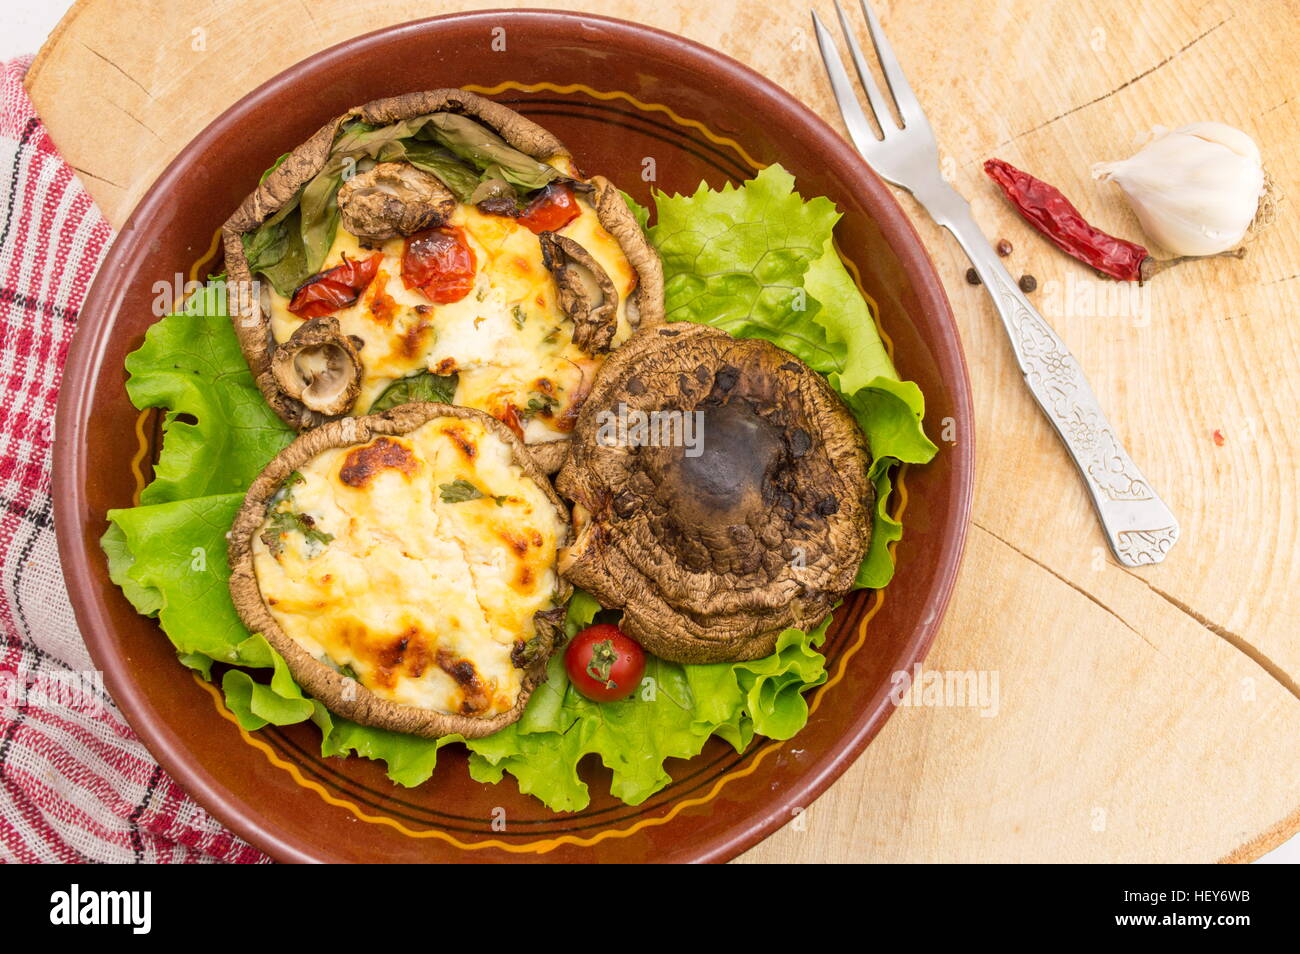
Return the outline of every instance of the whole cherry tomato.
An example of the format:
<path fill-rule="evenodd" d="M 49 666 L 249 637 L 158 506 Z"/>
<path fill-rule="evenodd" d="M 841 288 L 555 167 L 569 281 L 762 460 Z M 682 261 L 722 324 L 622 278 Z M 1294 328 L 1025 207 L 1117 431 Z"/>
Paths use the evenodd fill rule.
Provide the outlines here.
<path fill-rule="evenodd" d="M 402 280 L 407 289 L 420 289 L 433 303 L 446 304 L 462 300 L 473 288 L 476 268 L 476 258 L 461 229 L 449 226 L 441 226 L 414 233 L 405 239 L 402 266 Z"/>
<path fill-rule="evenodd" d="M 308 319 L 331 314 L 354 303 L 374 278 L 382 261 L 382 253 L 377 253 L 364 260 L 350 259 L 343 253 L 343 263 L 307 279 L 295 292 L 289 305 L 289 310 L 299 317 Z"/>
<path fill-rule="evenodd" d="M 539 193 L 519 215 L 517 221 L 535 233 L 558 230 L 579 216 L 581 211 L 571 186 L 566 183 L 550 183 Z"/>
<path fill-rule="evenodd" d="M 604 702 L 621 700 L 633 693 L 639 685 L 645 670 L 645 654 L 640 645 L 626 635 L 615 624 L 595 624 L 579 632 L 565 650 L 565 664 L 570 680 L 585 697 L 594 701 Z"/>

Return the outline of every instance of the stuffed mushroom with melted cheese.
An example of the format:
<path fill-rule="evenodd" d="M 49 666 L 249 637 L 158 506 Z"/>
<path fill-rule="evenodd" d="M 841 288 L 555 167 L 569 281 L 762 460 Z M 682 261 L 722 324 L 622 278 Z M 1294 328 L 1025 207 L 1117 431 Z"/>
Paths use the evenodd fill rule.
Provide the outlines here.
<path fill-rule="evenodd" d="M 556 554 L 569 535 L 567 510 L 514 432 L 482 411 L 440 404 L 407 404 L 382 414 L 332 421 L 300 436 L 269 464 L 251 487 L 229 535 L 232 599 L 249 631 L 263 634 L 287 661 L 294 678 L 329 709 L 357 722 L 429 737 L 456 733 L 473 738 L 493 732 L 518 719 L 559 638 L 570 588 L 556 572 Z"/>
<path fill-rule="evenodd" d="M 258 387 L 278 414 L 300 431 L 343 416 L 366 414 L 412 400 L 434 400 L 477 408 L 501 420 L 529 445 L 547 473 L 559 468 L 578 411 L 606 355 L 639 329 L 663 321 L 662 266 L 618 189 L 599 176 L 582 177 L 563 144 L 541 127 L 499 104 L 460 89 L 444 89 L 374 101 L 336 118 L 279 162 L 222 228 L 229 280 L 260 291 L 238 297 L 232 320 Z"/>

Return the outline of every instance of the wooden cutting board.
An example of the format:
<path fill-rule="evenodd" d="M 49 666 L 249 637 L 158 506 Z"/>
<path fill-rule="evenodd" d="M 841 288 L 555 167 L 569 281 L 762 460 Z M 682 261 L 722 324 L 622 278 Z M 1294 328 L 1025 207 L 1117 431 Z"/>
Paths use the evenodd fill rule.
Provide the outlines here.
<path fill-rule="evenodd" d="M 1288 201 L 1242 261 L 1192 264 L 1159 277 L 1135 300 L 1100 300 L 1102 285 L 1031 233 L 982 178 L 980 163 L 994 154 L 1058 184 L 1101 226 L 1140 240 L 1139 227 L 1114 190 L 1089 180 L 1091 162 L 1124 157 L 1150 126 L 1219 119 L 1253 134 L 1282 193 L 1300 194 L 1300 7 L 1292 0 L 1166 0 L 1076 3 L 1037 0 L 877 2 L 878 12 L 939 137 L 945 168 L 991 238 L 1012 241 L 1011 270 L 1037 277 L 1039 305 L 1075 352 L 1132 454 L 1181 519 L 1184 537 L 1163 564 L 1133 572 L 1112 562 L 1074 468 L 1027 394 L 984 290 L 964 283 L 965 258 L 906 195 L 901 198 L 941 270 L 961 330 L 975 390 L 977 432 L 937 436 L 979 443 L 974 521 L 960 582 L 927 667 L 997 678 L 997 706 L 902 708 L 855 766 L 797 821 L 743 856 L 746 861 L 1194 861 L 1251 860 L 1300 830 L 1300 580 L 1296 419 L 1300 387 L 1300 226 Z M 51 133 L 111 222 L 118 226 L 169 159 L 223 108 L 287 65 L 346 38 L 395 22 L 492 4 L 390 0 L 267 3 L 248 0 L 81 0 L 63 20 L 29 71 L 27 86 Z M 823 76 L 805 2 L 670 4 L 649 0 L 568 1 L 563 6 L 638 20 L 706 43 L 766 73 L 842 130 Z M 813 0 L 826 19 L 834 15 L 828 0 Z"/>

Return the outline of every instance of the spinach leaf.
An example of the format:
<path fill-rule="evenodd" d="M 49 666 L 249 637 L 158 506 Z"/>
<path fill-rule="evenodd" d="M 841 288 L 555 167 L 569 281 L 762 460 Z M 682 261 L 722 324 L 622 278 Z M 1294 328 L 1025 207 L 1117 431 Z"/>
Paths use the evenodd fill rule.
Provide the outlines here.
<path fill-rule="evenodd" d="M 397 141 L 393 157 L 383 156 L 381 161 L 395 161 L 402 159 L 421 169 L 434 175 L 447 186 L 460 202 L 470 202 L 481 178 L 450 151 L 425 142 L 413 140 Z"/>
<path fill-rule="evenodd" d="M 485 174 L 483 178 L 499 178 L 530 191 L 543 187 L 561 175 L 558 170 L 525 154 L 511 146 L 502 138 L 481 124 L 459 114 L 440 112 L 421 118 L 424 124 L 422 133 L 431 135 L 458 156 L 468 161 Z"/>
<path fill-rule="evenodd" d="M 425 371 L 395 380 L 383 391 L 371 406 L 368 413 L 377 413 L 406 403 L 427 402 L 451 404 L 453 400 L 458 382 L 458 375 L 441 376 Z"/>

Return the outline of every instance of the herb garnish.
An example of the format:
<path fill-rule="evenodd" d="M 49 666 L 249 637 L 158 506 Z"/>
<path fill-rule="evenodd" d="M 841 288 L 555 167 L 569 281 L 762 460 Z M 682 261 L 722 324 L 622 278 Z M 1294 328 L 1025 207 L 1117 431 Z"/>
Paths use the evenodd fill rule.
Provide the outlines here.
<path fill-rule="evenodd" d="M 470 481 L 464 478 L 457 478 L 450 483 L 440 484 L 440 498 L 445 503 L 458 503 L 490 496 L 499 507 L 503 506 L 506 496 L 486 495 Z"/>
<path fill-rule="evenodd" d="M 283 551 L 283 535 L 295 531 L 301 533 L 307 541 L 325 545 L 334 539 L 332 535 L 316 528 L 314 520 L 310 515 L 286 510 L 278 510 L 271 515 L 268 527 L 261 535 L 262 542 L 266 544 L 273 556 L 279 557 Z"/>

